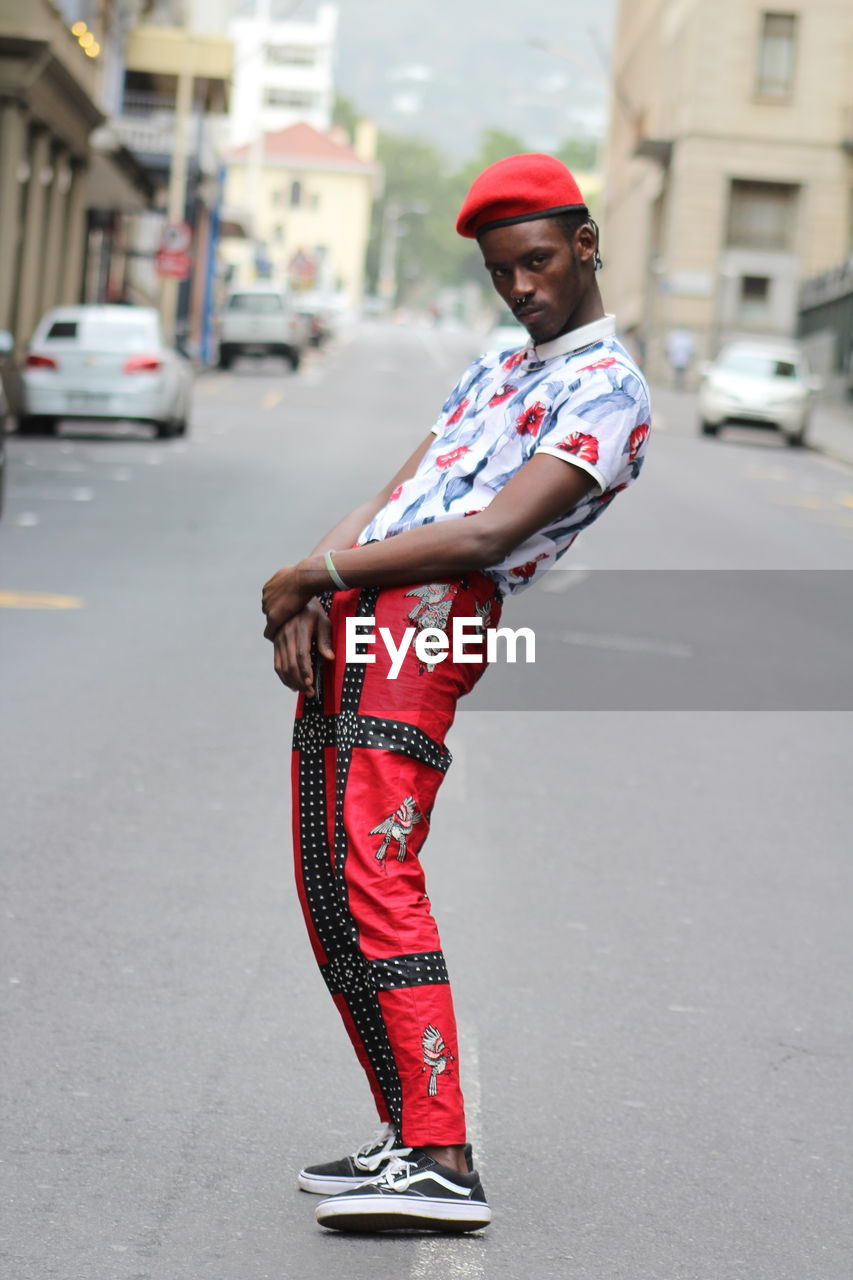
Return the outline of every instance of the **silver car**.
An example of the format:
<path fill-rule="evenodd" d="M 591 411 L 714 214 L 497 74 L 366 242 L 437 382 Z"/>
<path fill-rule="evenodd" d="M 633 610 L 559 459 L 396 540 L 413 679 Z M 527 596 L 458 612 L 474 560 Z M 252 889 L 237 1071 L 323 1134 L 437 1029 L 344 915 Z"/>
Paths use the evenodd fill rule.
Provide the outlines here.
<path fill-rule="evenodd" d="M 805 355 L 798 345 L 789 341 L 769 340 L 735 342 L 725 348 L 714 362 L 703 367 L 699 396 L 700 428 L 704 435 L 715 436 L 725 424 L 778 430 L 790 445 L 799 446 L 805 443 L 815 392 L 820 389 L 820 382 L 811 376 Z"/>
<path fill-rule="evenodd" d="M 117 305 L 80 305 L 55 308 L 44 317 L 35 330 L 24 362 L 22 400 L 17 429 L 24 434 L 53 433 L 60 419 L 135 420 L 153 425 L 161 438 L 186 434 L 194 374 L 189 360 L 165 343 L 156 309 Z"/>

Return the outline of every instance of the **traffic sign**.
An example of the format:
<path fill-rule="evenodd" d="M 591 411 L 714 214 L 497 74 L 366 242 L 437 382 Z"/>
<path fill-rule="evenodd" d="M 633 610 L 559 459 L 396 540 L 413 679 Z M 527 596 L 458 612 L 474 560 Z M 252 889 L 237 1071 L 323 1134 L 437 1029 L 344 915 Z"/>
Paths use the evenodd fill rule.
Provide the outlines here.
<path fill-rule="evenodd" d="M 163 229 L 161 241 L 161 250 L 171 254 L 188 253 L 192 243 L 192 227 L 184 221 L 176 223 L 167 223 Z"/>
<path fill-rule="evenodd" d="M 184 280 L 189 276 L 191 267 L 191 258 L 189 253 L 181 251 L 177 252 L 160 249 L 155 256 L 155 266 L 159 276 Z"/>

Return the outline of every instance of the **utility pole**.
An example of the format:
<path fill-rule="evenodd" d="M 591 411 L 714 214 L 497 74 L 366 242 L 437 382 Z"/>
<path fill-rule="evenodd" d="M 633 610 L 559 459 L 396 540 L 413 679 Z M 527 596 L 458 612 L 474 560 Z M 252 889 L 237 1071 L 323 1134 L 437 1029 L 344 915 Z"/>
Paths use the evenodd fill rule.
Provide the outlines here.
<path fill-rule="evenodd" d="M 177 82 L 174 137 L 167 206 L 167 222 L 171 225 L 183 222 L 185 217 L 188 159 L 188 127 L 193 98 L 194 68 L 194 49 L 192 32 L 186 28 L 180 70 Z M 179 280 L 164 276 L 161 280 L 160 315 L 166 337 L 174 339 L 176 335 L 176 317 Z"/>

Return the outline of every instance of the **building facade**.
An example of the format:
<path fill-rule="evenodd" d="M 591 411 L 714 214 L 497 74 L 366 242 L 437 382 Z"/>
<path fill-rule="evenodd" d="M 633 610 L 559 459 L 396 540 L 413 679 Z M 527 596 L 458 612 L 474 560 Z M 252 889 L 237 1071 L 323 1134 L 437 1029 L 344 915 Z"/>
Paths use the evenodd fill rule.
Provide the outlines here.
<path fill-rule="evenodd" d="M 303 122 L 263 137 L 261 146 L 253 144 L 238 148 L 229 156 L 226 196 L 228 206 L 252 209 L 254 244 L 228 248 L 235 279 L 245 283 L 260 277 L 275 279 L 296 288 L 315 288 L 344 295 L 349 305 L 358 306 L 363 294 L 371 212 L 381 172 L 375 158 L 376 129 L 369 121 L 360 123 L 353 146 L 340 132 L 324 133 Z"/>
<path fill-rule="evenodd" d="M 106 119 L 101 105 L 104 67 L 100 46 L 88 54 L 70 29 L 73 18 L 46 0 L 0 0 L 0 325 L 0 329 L 11 331 L 19 345 L 25 343 L 43 312 L 58 303 L 78 301 L 82 287 L 92 134 Z M 112 6 L 104 6 L 104 22 Z"/>
<path fill-rule="evenodd" d="M 238 147 L 262 133 L 274 133 L 302 121 L 322 132 L 330 128 L 334 101 L 333 66 L 337 25 L 337 9 L 331 4 L 321 4 L 313 18 L 300 19 L 283 17 L 293 5 L 283 6 L 272 0 L 240 0 L 228 29 L 235 48 L 234 78 L 231 112 L 231 143 Z"/>
<path fill-rule="evenodd" d="M 616 30 L 610 127 L 606 147 L 602 226 L 607 300 L 628 340 L 633 342 L 653 377 L 666 371 L 665 338 L 676 329 L 691 333 L 697 358 L 714 356 L 723 342 L 737 336 L 795 334 L 800 281 L 838 265 L 850 254 L 853 201 L 853 9 L 846 0 L 795 0 L 783 10 L 769 9 L 765 0 L 620 0 Z"/>
<path fill-rule="evenodd" d="M 189 86 L 185 116 L 186 199 L 180 211 L 196 231 L 191 277 L 181 288 L 182 337 L 194 327 L 197 343 L 201 336 L 204 284 L 210 269 L 210 216 L 218 204 L 231 68 L 231 46 L 224 34 L 224 0 L 0 0 L 0 329 L 12 331 L 20 351 L 43 313 L 56 304 L 81 302 L 160 303 L 169 283 L 158 277 L 154 263 L 163 228 L 177 132 L 176 100 L 182 76 Z"/>

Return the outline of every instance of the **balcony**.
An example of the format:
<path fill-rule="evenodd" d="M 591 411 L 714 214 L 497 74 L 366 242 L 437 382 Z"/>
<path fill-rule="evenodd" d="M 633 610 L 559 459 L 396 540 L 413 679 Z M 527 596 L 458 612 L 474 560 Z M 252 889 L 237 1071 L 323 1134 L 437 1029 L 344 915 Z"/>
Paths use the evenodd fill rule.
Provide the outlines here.
<path fill-rule="evenodd" d="M 170 170 L 176 130 L 175 100 L 173 96 L 139 91 L 125 91 L 119 114 L 111 120 L 112 131 L 127 150 L 137 156 L 147 169 L 165 174 Z M 209 115 L 196 104 L 187 116 L 186 133 L 189 171 L 192 176 L 216 173 L 225 123 L 222 117 Z"/>

